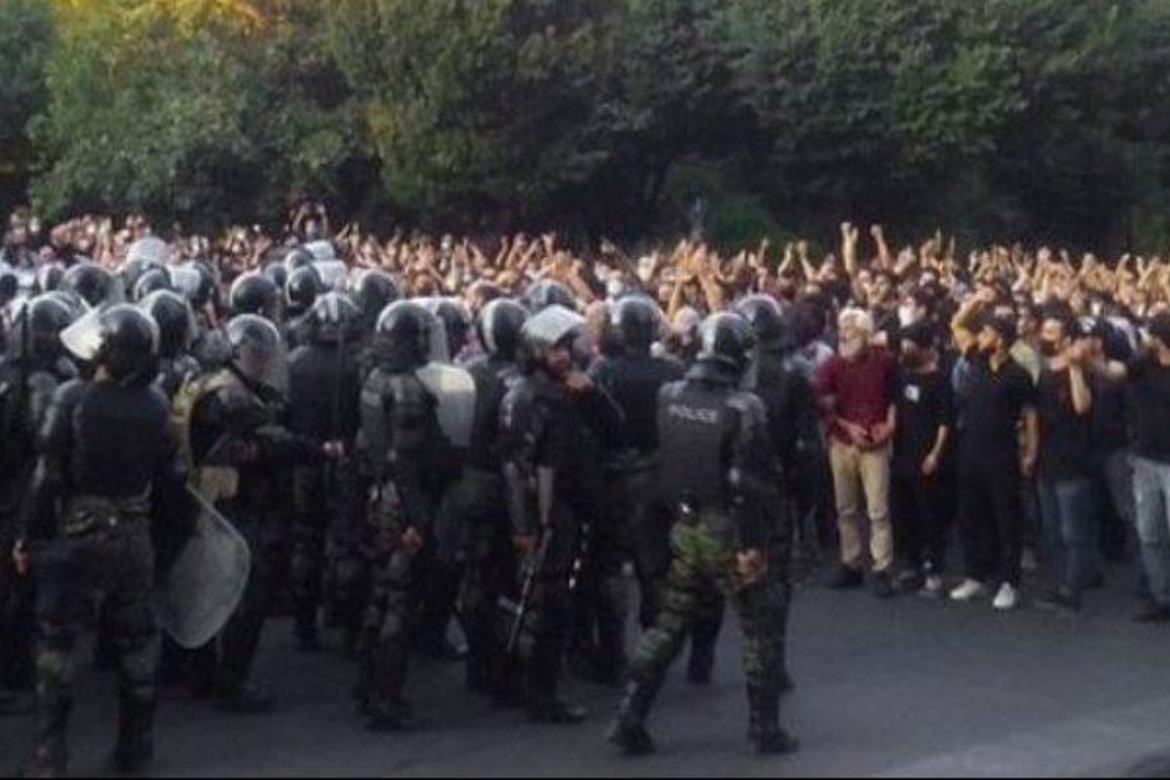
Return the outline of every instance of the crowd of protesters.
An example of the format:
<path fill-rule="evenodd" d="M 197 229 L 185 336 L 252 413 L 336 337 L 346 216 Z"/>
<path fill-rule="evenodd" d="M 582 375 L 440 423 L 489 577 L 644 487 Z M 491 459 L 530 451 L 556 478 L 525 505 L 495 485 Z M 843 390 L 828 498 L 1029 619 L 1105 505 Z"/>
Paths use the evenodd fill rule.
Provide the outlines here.
<path fill-rule="evenodd" d="M 584 254 L 560 247 L 554 234 L 505 236 L 486 241 L 400 232 L 382 239 L 351 224 L 334 233 L 324 207 L 308 202 L 291 213 L 281 235 L 268 235 L 258 226 L 233 228 L 215 236 L 186 235 L 180 226 L 159 230 L 137 215 L 118 225 L 111 218 L 86 216 L 50 228 L 23 210 L 10 218 L 0 262 L 17 272 L 68 266 L 87 260 L 117 270 L 132 242 L 157 232 L 169 241 L 173 263 L 202 259 L 216 269 L 223 291 L 244 272 L 260 270 L 284 283 L 282 259 L 292 247 L 317 243 L 352 267 L 381 269 L 395 276 L 408 296 L 461 298 L 473 315 L 494 297 L 519 296 L 536 281 L 553 280 L 571 291 L 603 350 L 607 306 L 625 294 L 643 291 L 660 304 L 667 326 L 657 350 L 686 361 L 697 353 L 696 333 L 703 318 L 757 292 L 774 298 L 784 306 L 792 331 L 791 360 L 816 388 L 823 415 L 822 447 L 810 453 L 819 491 L 800 527 L 816 544 L 839 544 L 841 568 L 831 584 L 842 588 L 862 583 L 863 566 L 871 565 L 875 591 L 884 596 L 909 587 L 942 596 L 947 563 L 966 576 L 949 595 L 964 602 L 992 589 L 997 608 L 1016 606 L 1022 570 L 1045 560 L 1051 574 L 1049 600 L 1063 608 L 1079 608 L 1081 593 L 1103 583 L 1102 562 L 1140 553 L 1145 572 L 1140 588 L 1150 607 L 1142 618 L 1170 621 L 1170 258 L 1123 256 L 1106 260 L 1047 247 L 995 246 L 963 253 L 941 234 L 898 250 L 876 225 L 864 240 L 855 226 L 843 223 L 836 250 L 816 258 L 807 242 L 757 247 L 725 257 L 696 239 L 632 257 L 608 241 Z M 963 558 L 960 565 L 949 544 L 957 529 Z M 860 514 L 868 515 L 869 542 L 865 545 Z"/>

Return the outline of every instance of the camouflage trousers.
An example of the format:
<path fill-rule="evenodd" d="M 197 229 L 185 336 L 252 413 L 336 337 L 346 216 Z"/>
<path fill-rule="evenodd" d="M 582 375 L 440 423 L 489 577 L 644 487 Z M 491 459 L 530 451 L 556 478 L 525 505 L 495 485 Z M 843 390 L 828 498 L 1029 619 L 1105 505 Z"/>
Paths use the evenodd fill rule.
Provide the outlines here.
<path fill-rule="evenodd" d="M 412 589 L 416 567 L 414 558 L 400 543 L 406 528 L 406 517 L 402 506 L 391 486 L 372 492 L 362 548 L 370 578 L 359 643 L 359 681 L 355 691 L 363 710 L 372 717 L 394 710 L 401 701 L 407 673 L 412 625 Z"/>
<path fill-rule="evenodd" d="M 34 552 L 34 569 L 37 580 L 36 616 L 40 632 L 36 654 L 38 704 L 37 755 L 40 762 L 64 762 L 67 723 L 72 704 L 72 683 L 75 669 L 74 648 L 82 628 L 92 622 L 94 605 L 102 609 L 110 634 L 118 674 L 121 709 L 119 746 L 150 740 L 156 697 L 156 668 L 158 652 L 158 633 L 151 602 L 155 576 L 155 557 L 147 513 L 134 511 L 110 511 L 109 505 L 83 505 L 79 502 L 69 514 L 63 537 Z M 84 516 L 98 519 L 94 524 L 76 522 Z"/>
<path fill-rule="evenodd" d="M 372 562 L 372 579 L 369 597 L 364 616 L 359 650 L 360 668 L 357 695 L 365 710 L 372 715 L 401 701 L 406 679 L 410 651 L 411 611 L 411 592 L 414 564 L 412 557 L 406 550 L 399 548 L 380 559 Z"/>
<path fill-rule="evenodd" d="M 664 680 L 669 667 L 680 652 L 688 632 L 697 624 L 709 618 L 724 596 L 740 616 L 744 635 L 743 664 L 749 692 L 771 699 L 779 695 L 781 636 L 788 592 L 774 571 L 761 583 L 749 588 L 740 587 L 736 575 L 736 552 L 731 519 L 719 513 L 706 512 L 694 520 L 676 522 L 671 538 L 674 558 L 667 580 L 662 609 L 653 627 L 644 634 L 632 662 L 632 680 L 637 688 L 642 718 L 649 709 Z"/>
<path fill-rule="evenodd" d="M 466 498 L 461 507 L 460 559 L 463 565 L 463 574 L 459 597 L 460 612 L 469 647 L 468 662 L 468 685 L 475 690 L 495 690 L 503 684 L 504 642 L 498 629 L 498 604 L 501 596 L 515 597 L 517 564 L 511 541 L 511 528 L 506 512 L 503 480 L 494 474 L 469 470 L 463 479 L 467 484 Z"/>

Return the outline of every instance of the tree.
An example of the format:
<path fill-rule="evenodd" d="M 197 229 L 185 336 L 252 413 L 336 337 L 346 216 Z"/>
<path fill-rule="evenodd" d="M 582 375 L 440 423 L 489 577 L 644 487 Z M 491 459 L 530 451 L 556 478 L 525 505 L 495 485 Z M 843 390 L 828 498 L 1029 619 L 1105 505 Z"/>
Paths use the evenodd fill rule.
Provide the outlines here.
<path fill-rule="evenodd" d="M 360 96 L 389 197 L 406 209 L 438 219 L 474 214 L 493 215 L 508 213 L 536 220 L 550 218 L 563 191 L 587 180 L 608 155 L 605 150 L 590 147 L 585 131 L 607 58 L 606 20 L 613 7 L 608 0 L 381 0 L 356 0 L 329 5 L 334 54 Z"/>
<path fill-rule="evenodd" d="M 0 72 L 0 211 L 17 199 L 26 181 L 30 156 L 27 128 L 32 118 L 42 112 L 46 103 L 45 66 L 52 45 L 53 29 L 49 10 L 43 0 L 6 0 L 0 4 Z"/>

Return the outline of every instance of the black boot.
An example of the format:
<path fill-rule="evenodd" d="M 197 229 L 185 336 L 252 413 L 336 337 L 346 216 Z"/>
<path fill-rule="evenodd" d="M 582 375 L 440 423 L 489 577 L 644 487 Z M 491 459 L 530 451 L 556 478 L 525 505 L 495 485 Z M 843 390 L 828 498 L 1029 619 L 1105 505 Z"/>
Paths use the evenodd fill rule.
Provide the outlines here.
<path fill-rule="evenodd" d="M 561 700 L 558 695 L 560 671 L 560 661 L 559 652 L 554 643 L 538 643 L 530 660 L 529 677 L 529 689 L 532 694 L 527 706 L 529 719 L 534 722 L 564 725 L 572 725 L 582 723 L 588 715 L 585 708 Z"/>
<path fill-rule="evenodd" d="M 749 739 L 760 754 L 773 755 L 793 753 L 799 748 L 799 742 L 779 726 L 779 693 L 767 693 L 749 686 L 748 693 L 750 713 L 749 724 Z"/>
<path fill-rule="evenodd" d="M 608 741 L 616 746 L 627 756 L 636 756 L 647 755 L 656 751 L 653 740 L 645 726 L 645 722 L 654 699 L 654 693 L 652 687 L 635 681 L 630 683 L 625 697 L 620 705 L 617 718 L 607 737 Z"/>
<path fill-rule="evenodd" d="M 36 744 L 32 758 L 22 774 L 29 778 L 54 778 L 67 776 L 68 757 L 66 739 L 66 729 L 72 706 L 68 697 L 49 701 L 38 699 L 36 719 Z"/>
<path fill-rule="evenodd" d="M 153 729 L 155 708 L 154 702 L 135 702 L 123 701 L 121 706 L 119 736 L 113 759 L 114 767 L 118 772 L 128 774 L 137 772 L 143 769 L 154 759 Z"/>

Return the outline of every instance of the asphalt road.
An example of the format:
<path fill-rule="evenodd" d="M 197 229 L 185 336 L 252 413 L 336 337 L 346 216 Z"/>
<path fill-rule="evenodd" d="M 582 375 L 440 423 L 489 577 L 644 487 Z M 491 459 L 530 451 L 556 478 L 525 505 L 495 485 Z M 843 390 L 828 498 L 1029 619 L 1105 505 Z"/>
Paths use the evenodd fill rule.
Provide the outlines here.
<path fill-rule="evenodd" d="M 1111 590 L 1090 594 L 1086 613 L 1074 618 L 1048 614 L 1029 606 L 1009 615 L 994 614 L 987 603 L 958 606 L 908 596 L 881 603 L 864 592 L 833 593 L 814 586 L 799 589 L 794 613 L 791 665 L 799 689 L 785 701 L 782 720 L 803 741 L 803 751 L 792 757 L 762 759 L 748 752 L 744 738 L 746 716 L 737 627 L 732 619 L 722 639 L 715 681 L 706 688 L 691 687 L 677 668 L 650 723 L 660 748 L 657 756 L 628 762 L 615 754 L 603 740 L 618 693 L 573 682 L 568 690 L 591 707 L 592 719 L 578 727 L 533 726 L 513 711 L 497 711 L 462 692 L 459 668 L 419 662 L 414 668 L 409 693 L 428 728 L 406 735 L 371 735 L 354 720 L 348 696 L 354 670 L 334 654 L 301 655 L 293 651 L 288 622 L 271 623 L 262 667 L 279 694 L 279 711 L 268 717 L 223 716 L 203 704 L 169 698 L 161 708 L 155 773 L 171 776 L 231 775 L 492 776 L 504 775 L 927 776 L 1092 776 L 1126 774 L 1165 777 L 1170 763 L 1170 629 L 1136 626 L 1128 620 L 1137 603 L 1126 591 L 1127 573 L 1114 571 Z M 103 773 L 116 722 L 112 677 L 81 673 L 72 748 L 74 773 Z M 28 752 L 29 720 L 0 719 L 0 770 L 9 773 Z"/>

